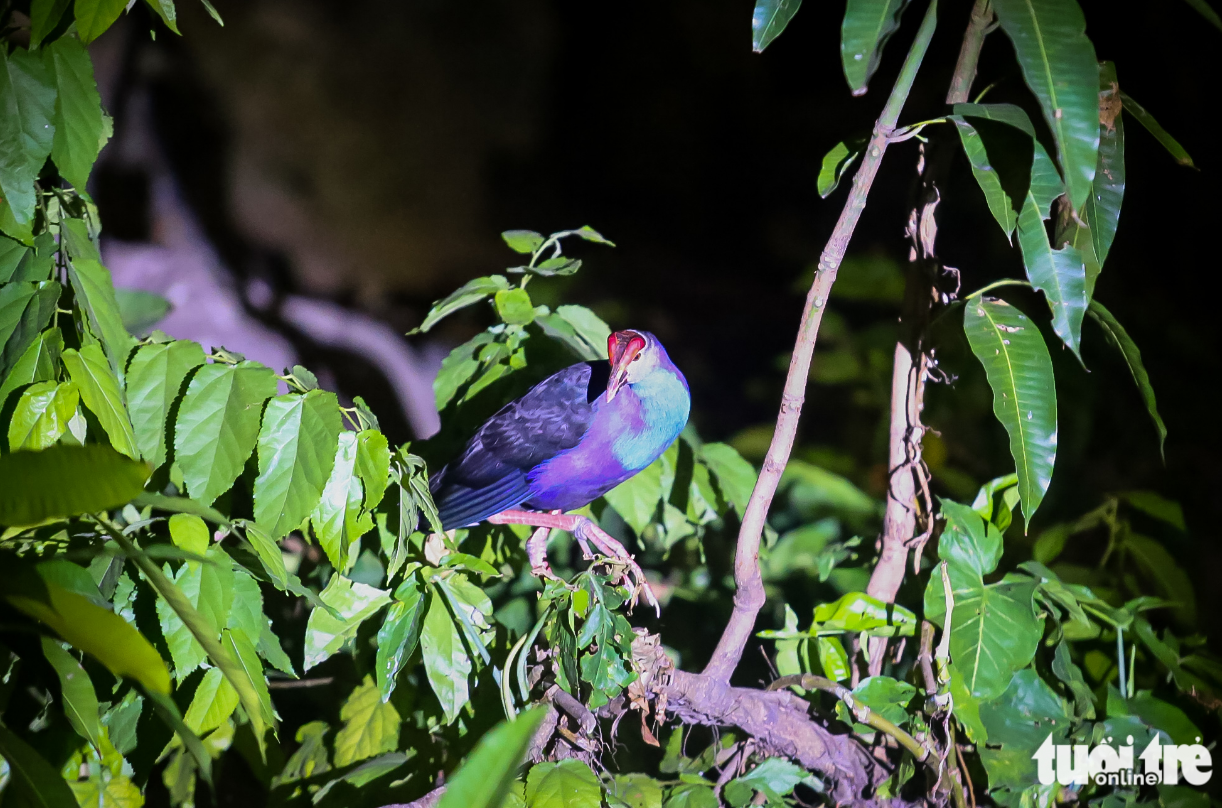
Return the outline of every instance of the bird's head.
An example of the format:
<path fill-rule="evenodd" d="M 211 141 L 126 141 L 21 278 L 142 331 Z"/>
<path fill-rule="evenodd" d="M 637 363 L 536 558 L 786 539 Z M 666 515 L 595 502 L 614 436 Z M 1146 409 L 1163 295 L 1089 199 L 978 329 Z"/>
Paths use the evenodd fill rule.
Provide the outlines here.
<path fill-rule="evenodd" d="M 662 351 L 657 339 L 651 333 L 631 330 L 624 330 L 611 334 L 608 340 L 608 354 L 611 367 L 611 371 L 606 393 L 606 400 L 610 402 L 625 384 L 631 384 L 641 379 L 656 368 Z"/>

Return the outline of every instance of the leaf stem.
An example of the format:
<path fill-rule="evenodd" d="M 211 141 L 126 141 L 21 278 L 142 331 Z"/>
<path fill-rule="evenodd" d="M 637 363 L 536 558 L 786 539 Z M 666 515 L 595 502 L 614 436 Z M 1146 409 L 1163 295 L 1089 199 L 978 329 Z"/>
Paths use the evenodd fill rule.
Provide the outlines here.
<path fill-rule="evenodd" d="M 986 285 L 964 297 L 961 301 L 965 302 L 979 297 L 992 290 L 1008 286 L 1019 286 L 1032 288 L 1032 284 L 1029 281 L 1017 279 L 1002 279 Z"/>

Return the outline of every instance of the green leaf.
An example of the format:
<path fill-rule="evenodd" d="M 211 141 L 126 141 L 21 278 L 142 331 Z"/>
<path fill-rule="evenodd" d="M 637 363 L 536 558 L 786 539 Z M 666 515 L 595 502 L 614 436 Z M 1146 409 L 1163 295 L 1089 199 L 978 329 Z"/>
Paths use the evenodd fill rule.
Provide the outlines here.
<path fill-rule="evenodd" d="M 11 370 L 0 385 L 0 408 L 2 408 L 9 394 L 21 386 L 37 382 L 54 380 L 57 376 L 63 345 L 62 335 L 58 328 L 52 328 L 41 333 L 30 345 L 13 366 Z"/>
<path fill-rule="evenodd" d="M 151 471 L 147 464 L 120 455 L 109 446 L 94 444 L 85 446 L 58 445 L 39 452 L 20 452 L 0 456 L 0 525 L 31 525 L 53 518 L 100 512 L 123 505 L 140 493 Z"/>
<path fill-rule="evenodd" d="M 282 589 L 286 588 L 289 579 L 282 552 L 276 541 L 252 523 L 247 522 L 243 525 L 248 540 L 252 546 L 264 569 L 275 585 Z"/>
<path fill-rule="evenodd" d="M 792 459 L 787 465 L 782 477 L 782 485 L 788 486 L 790 503 L 806 517 L 833 515 L 845 520 L 852 524 L 864 524 L 881 515 L 881 507 L 876 501 L 846 478 L 809 463 Z M 745 494 L 749 497 L 750 490 L 746 488 L 744 474 L 740 496 Z M 723 478 L 718 472 L 718 481 L 721 486 Z M 754 485 L 754 470 L 751 478 Z"/>
<path fill-rule="evenodd" d="M 147 332 L 167 315 L 173 307 L 169 300 L 159 295 L 143 290 L 119 287 L 115 291 L 120 317 L 125 329 L 134 334 L 142 334 Z"/>
<path fill-rule="evenodd" d="M 184 719 L 185 725 L 198 735 L 204 734 L 222 725 L 236 709 L 239 703 L 238 693 L 224 676 L 220 669 L 214 667 L 207 671 L 196 690 Z"/>
<path fill-rule="evenodd" d="M 701 785 L 689 785 L 685 784 L 673 790 L 670 797 L 665 804 L 665 808 L 720 808 L 721 804 L 712 787 Z"/>
<path fill-rule="evenodd" d="M 230 521 L 214 509 L 203 505 L 187 497 L 168 496 L 151 492 L 143 492 L 132 501 L 137 508 L 149 507 L 153 509 L 173 513 L 183 513 L 195 515 L 215 524 L 227 527 L 231 525 Z"/>
<path fill-rule="evenodd" d="M 1039 101 L 1046 121 L 1052 131 L 1070 202 L 1074 210 L 1082 210 L 1090 193 L 1096 167 L 1099 137 L 1098 95 L 1099 73 L 1093 45 L 1085 33 L 1085 18 L 1076 0 L 998 0 L 993 5 L 1001 26 L 1012 41 L 1027 84 Z"/>
<path fill-rule="evenodd" d="M 108 269 L 95 260 L 77 256 L 70 262 L 68 273 L 71 284 L 77 297 L 77 304 L 86 312 L 90 329 L 102 342 L 111 366 L 117 376 L 121 376 L 134 341 L 124 327 L 116 298 L 111 275 Z M 81 220 L 66 220 L 65 227 L 74 223 Z"/>
<path fill-rule="evenodd" d="M 18 802 L 19 797 L 25 797 L 25 804 L 42 808 L 78 808 L 77 800 L 68 785 L 55 769 L 31 746 L 0 724 L 0 758 L 7 762 L 11 780 L 5 791 L 6 801 Z"/>
<path fill-rule="evenodd" d="M 102 731 L 99 719 L 97 696 L 92 682 L 80 663 L 54 639 L 43 636 L 41 642 L 44 656 L 55 670 L 60 682 L 64 713 L 69 722 L 78 734 L 96 747 L 100 747 Z"/>
<path fill-rule="evenodd" d="M 844 174 L 856 160 L 865 144 L 865 140 L 857 139 L 848 143 L 841 141 L 824 155 L 820 171 L 817 180 L 817 189 L 821 198 L 827 198 L 838 186 Z"/>
<path fill-rule="evenodd" d="M 175 460 L 181 469 L 186 487 L 192 498 L 208 506 L 237 479 L 256 444 L 263 402 L 276 394 L 276 377 L 270 369 L 252 362 L 244 362 L 236 366 L 220 363 L 202 366 L 192 377 L 178 412 L 174 433 Z"/>
<path fill-rule="evenodd" d="M 539 707 L 521 712 L 514 720 L 500 722 L 482 737 L 472 752 L 447 783 L 446 791 L 437 808 L 501 808 L 503 799 L 513 783 L 518 766 L 522 763 L 535 733 L 543 719 L 545 711 Z"/>
<path fill-rule="evenodd" d="M 383 701 L 388 700 L 394 689 L 398 673 L 414 652 L 419 639 L 422 619 L 424 614 L 425 596 L 415 575 L 410 575 L 398 588 L 377 635 L 377 647 L 375 671 L 378 685 Z"/>
<path fill-rule="evenodd" d="M 148 4 L 158 15 L 169 29 L 178 35 L 180 32 L 177 27 L 176 18 L 176 11 L 174 0 L 145 0 Z"/>
<path fill-rule="evenodd" d="M 909 720 L 908 705 L 917 692 L 914 685 L 885 676 L 871 676 L 861 681 L 852 691 L 854 701 L 864 704 L 876 713 L 900 727 Z M 839 701 L 836 706 L 837 712 L 845 722 L 852 723 L 853 718 L 845 703 Z"/>
<path fill-rule="evenodd" d="M 109 129 L 105 120 L 89 54 L 79 39 L 69 35 L 60 37 L 45 48 L 48 66 L 54 77 L 57 94 L 55 103 L 54 134 L 51 156 L 61 175 L 78 189 L 84 190 L 92 168 L 102 147 L 109 138 Z"/>
<path fill-rule="evenodd" d="M 135 436 L 121 393 L 119 382 L 101 349 L 96 343 L 83 346 L 80 350 L 68 349 L 63 352 L 62 359 L 70 377 L 79 389 L 80 397 L 84 404 L 96 417 L 116 450 L 134 459 L 139 458 L 140 454 L 135 442 Z"/>
<path fill-rule="evenodd" d="M 339 617 L 322 608 L 316 608 L 310 613 L 305 634 L 304 667 L 306 671 L 319 664 L 341 649 L 348 641 L 354 638 L 362 622 L 370 617 L 390 601 L 389 593 L 335 574 L 320 595 L 322 602 L 336 611 Z"/>
<path fill-rule="evenodd" d="M 30 385 L 22 394 L 13 412 L 8 431 L 8 451 L 28 450 L 39 451 L 52 446 L 68 428 L 68 422 L 76 412 L 79 396 L 76 386 L 71 381 L 57 384 L 51 380 Z"/>
<path fill-rule="evenodd" d="M 0 346 L 3 350 L 0 354 L 0 378 L 4 377 L 37 339 L 54 314 L 61 289 L 60 285 L 54 281 L 34 282 L 21 281 L 0 285 Z"/>
<path fill-rule="evenodd" d="M 842 27 L 841 56 L 844 72 L 853 96 L 865 95 L 869 81 L 879 66 L 883 49 L 890 36 L 898 29 L 901 15 L 907 4 L 907 0 L 848 0 Z"/>
<path fill-rule="evenodd" d="M 9 52 L 6 47 L 0 55 L 0 193 L 8 204 L 17 225 L 25 225 L 33 220 L 35 205 L 34 183 L 51 150 L 54 133 L 55 86 L 41 56 L 18 47 Z"/>
<path fill-rule="evenodd" d="M 361 684 L 354 689 L 340 710 L 340 719 L 345 722 L 335 738 L 335 766 L 342 767 L 387 752 L 393 751 L 398 747 L 400 716 L 394 707 L 380 698 L 378 688 L 370 676 L 366 676 Z"/>
<path fill-rule="evenodd" d="M 320 803 L 332 787 L 341 782 L 346 782 L 359 789 L 395 770 L 408 760 L 408 755 L 400 752 L 393 752 L 380 755 L 344 773 L 337 778 L 330 780 L 313 794 L 312 801 L 316 805 Z"/>
<path fill-rule="evenodd" d="M 1072 246 L 1053 250 L 1046 228 L 1033 199 L 1029 197 L 1021 212 L 1018 225 L 1019 241 L 1028 278 L 1035 288 L 1043 292 L 1051 310 L 1053 330 L 1080 360 L 1081 327 L 1087 304 L 1087 283 L 1085 263 L 1079 251 Z"/>
<path fill-rule="evenodd" d="M 595 607 L 595 611 L 602 611 L 601 618 L 594 623 L 597 627 L 593 638 L 596 645 L 582 656 L 579 666 L 581 679 L 591 685 L 591 692 L 588 703 L 591 708 L 601 707 L 620 693 L 622 689 L 636 679 L 636 675 L 625 661 L 631 657 L 632 630 L 623 615 L 609 613 L 604 605 L 600 604 Z M 583 638 L 578 641 L 579 647 Z"/>
<path fill-rule="evenodd" d="M 364 490 L 363 507 L 371 512 L 382 500 L 389 482 L 390 453 L 387 438 L 376 429 L 364 429 L 357 434 L 357 449 L 355 469 Z"/>
<path fill-rule="evenodd" d="M 700 460 L 705 464 L 716 481 L 718 488 L 726 501 L 734 506 L 740 516 L 744 513 L 757 479 L 755 468 L 747 461 L 730 444 L 720 443 L 705 443 L 699 452 Z"/>
<path fill-rule="evenodd" d="M 545 241 L 544 237 L 535 231 L 525 230 L 509 230 L 501 233 L 503 239 L 510 248 L 519 254 L 530 254 L 536 251 Z"/>
<path fill-rule="evenodd" d="M 77 29 L 82 41 L 86 44 L 90 43 L 108 29 L 117 19 L 127 4 L 126 0 L 74 0 L 74 6 Z"/>
<path fill-rule="evenodd" d="M 786 27 L 800 6 L 802 0 L 757 0 L 754 8 L 752 20 L 752 43 L 754 52 L 761 53 Z"/>
<path fill-rule="evenodd" d="M 222 646 L 236 665 L 233 669 L 227 665 L 221 668 L 239 694 L 240 701 L 254 729 L 257 738 L 261 744 L 266 727 L 275 725 L 275 717 L 266 680 L 255 647 L 242 631 L 237 629 L 225 629 L 222 633 Z"/>
<path fill-rule="evenodd" d="M 969 507 L 943 498 L 939 498 L 942 516 L 946 519 L 946 526 L 939 539 L 939 558 L 961 564 L 982 576 L 992 573 L 1001 559 L 1002 551 L 1002 537 L 993 524 Z"/>
<path fill-rule="evenodd" d="M 473 279 L 445 298 L 435 303 L 429 312 L 421 326 L 410 333 L 425 333 L 446 317 L 454 312 L 483 300 L 501 291 L 509 289 L 509 282 L 505 277 L 497 275 Z"/>
<path fill-rule="evenodd" d="M 301 726 L 296 732 L 295 739 L 300 745 L 288 760 L 280 774 L 272 779 L 271 784 L 273 790 L 281 785 L 328 772 L 332 768 L 328 760 L 327 748 L 324 742 L 326 734 L 330 729 L 325 721 L 311 721 Z"/>
<path fill-rule="evenodd" d="M 175 676 L 180 683 L 208 658 L 205 647 L 197 635 L 201 630 L 207 635 L 206 639 L 216 641 L 228 620 L 228 615 L 233 603 L 234 576 L 232 562 L 223 549 L 217 547 L 206 551 L 209 564 L 191 561 L 184 563 L 171 578 L 172 583 L 198 615 L 201 621 L 194 625 L 184 620 L 170 600 L 164 597 L 158 600 L 156 609 L 163 636 L 174 663 Z M 181 541 L 192 547 L 197 537 L 184 537 L 180 528 L 175 544 Z"/>
<path fill-rule="evenodd" d="M 1096 715 L 1092 691 L 1084 678 L 1080 668 L 1073 662 L 1068 641 L 1062 639 L 1057 645 L 1051 667 L 1053 673 L 1069 690 L 1074 702 L 1076 714 L 1080 717 L 1092 721 Z"/>
<path fill-rule="evenodd" d="M 1158 434 L 1160 455 L 1164 457 L 1164 448 L 1167 429 L 1158 411 L 1155 395 L 1138 348 L 1126 331 L 1110 312 L 1099 302 L 1092 299 L 1088 308 L 1088 313 L 1102 328 L 1108 341 L 1119 351 L 1126 363 L 1141 395 Z"/>
<path fill-rule="evenodd" d="M 61 771 L 80 805 L 102 808 L 137 808 L 142 802 L 141 789 L 131 780 L 132 769 L 104 735 L 100 748 L 85 747 L 77 750 L 67 761 Z"/>
<path fill-rule="evenodd" d="M 211 543 L 212 536 L 203 520 L 197 516 L 186 514 L 175 514 L 167 521 L 173 543 L 182 549 L 199 556 L 205 555 Z"/>
<path fill-rule="evenodd" d="M 983 297 L 969 303 L 966 308 L 964 326 L 971 349 L 983 366 L 994 395 L 993 412 L 1009 434 L 1011 452 L 1016 466 L 1023 513 L 1028 526 L 1050 484 L 1057 448 L 1057 411 L 1052 364 L 1047 348 L 1036 326 L 1021 312 L 1004 301 Z"/>
<path fill-rule="evenodd" d="M 317 505 L 310 516 L 311 525 L 320 544 L 334 568 L 341 573 L 347 573 L 356 559 L 349 551 L 364 531 L 359 529 L 362 501 L 361 482 L 354 474 L 358 450 L 356 433 L 342 432 L 339 436 L 331 470 Z"/>
<path fill-rule="evenodd" d="M 649 775 L 637 773 L 615 775 L 612 788 L 607 796 L 608 804 L 620 808 L 662 808 L 663 789 L 662 784 Z"/>
<path fill-rule="evenodd" d="M 267 404 L 258 438 L 259 473 L 254 483 L 254 520 L 274 538 L 280 538 L 299 526 L 317 505 L 334 465 L 342 423 L 337 397 L 331 392 L 313 390 L 303 395 L 291 394 L 274 398 Z M 353 434 L 353 460 L 355 456 L 355 438 Z"/>
<path fill-rule="evenodd" d="M 727 783 L 724 793 L 727 801 L 734 805 L 743 805 L 748 804 L 756 792 L 764 794 L 769 804 L 776 803 L 784 804 L 783 798 L 791 793 L 794 787 L 806 777 L 806 772 L 798 766 L 782 758 L 775 757 L 766 759 L 749 772 Z"/>
<path fill-rule="evenodd" d="M 1151 538 L 1130 532 L 1122 542 L 1121 548 L 1134 563 L 1135 567 L 1154 584 L 1156 594 L 1177 605 L 1175 610 L 1176 618 L 1189 625 L 1196 623 L 1196 605 L 1194 589 L 1190 578 L 1163 545 Z"/>
<path fill-rule="evenodd" d="M 503 322 L 513 325 L 526 325 L 534 321 L 535 315 L 535 310 L 525 289 L 519 288 L 497 291 L 494 297 L 496 309 Z"/>
<path fill-rule="evenodd" d="M 167 419 L 190 371 L 205 364 L 205 357 L 201 346 L 193 341 L 179 340 L 171 342 L 144 345 L 136 351 L 127 369 L 126 382 L 127 403 L 138 447 L 142 456 L 157 468 L 167 460 Z"/>
<path fill-rule="evenodd" d="M 434 595 L 430 602 L 423 624 L 420 640 L 427 677 L 442 707 L 447 725 L 452 723 L 469 699 L 468 678 L 473 666 L 463 644 L 459 628 L 448 612 L 441 597 Z"/>
<path fill-rule="evenodd" d="M 1186 2 L 1216 28 L 1222 31 L 1222 19 L 1210 6 L 1205 0 L 1186 0 Z"/>
<path fill-rule="evenodd" d="M 531 768 L 527 776 L 525 799 L 527 808 L 599 808 L 602 803 L 602 788 L 598 778 L 586 763 L 570 758 L 556 763 L 546 762 L 537 764 Z"/>
<path fill-rule="evenodd" d="M 150 643 L 122 617 L 52 582 L 44 581 L 47 594 L 46 602 L 21 594 L 6 594 L 9 603 L 22 612 L 43 622 L 73 646 L 95 657 L 116 676 L 131 676 L 150 691 L 169 694 L 170 678 L 164 662 Z"/>
<path fill-rule="evenodd" d="M 14 274 L 18 271 L 24 261 L 28 261 L 27 256 L 32 255 L 32 250 L 20 242 L 11 238 L 0 237 L 0 283 L 6 283 L 13 279 Z"/>
<path fill-rule="evenodd" d="M 1062 701 L 1040 678 L 1033 669 L 1017 671 L 1000 698 L 980 706 L 980 719 L 987 730 L 989 747 L 979 747 L 979 754 L 989 775 L 990 788 L 1007 787 L 1016 793 L 1038 783 L 1036 762 L 1032 756 L 1052 733 L 1054 743 L 1067 743 L 1071 720 Z"/>
<path fill-rule="evenodd" d="M 1186 151 L 1154 118 L 1147 110 L 1121 90 L 1120 95 L 1124 112 L 1130 115 L 1158 141 L 1178 163 L 1192 168 L 1196 167 L 1191 157 Z"/>
<path fill-rule="evenodd" d="M 1022 163 L 1024 145 L 1032 153 L 1034 140 L 1019 133 L 1010 134 L 1002 127 L 983 125 L 976 119 L 954 114 L 953 119 L 974 177 L 984 194 L 988 208 L 1009 239 L 1012 235 L 1030 185 L 1030 164 L 1018 166 L 1011 163 Z M 955 105 L 956 110 L 970 105 Z"/>
<path fill-rule="evenodd" d="M 31 13 L 30 48 L 37 48 L 58 26 L 65 12 L 71 4 L 71 0 L 31 0 Z"/>
<path fill-rule="evenodd" d="M 659 458 L 643 470 L 606 493 L 604 497 L 620 516 L 639 535 L 654 521 L 659 502 L 663 494 L 660 488 L 663 460 Z"/>
<path fill-rule="evenodd" d="M 1100 88 L 1099 97 L 1100 119 L 1100 141 L 1097 166 L 1092 192 L 1082 212 L 1089 229 L 1094 255 L 1099 267 L 1104 264 L 1117 230 L 1125 187 L 1124 140 L 1123 116 L 1119 114 L 1121 105 L 1115 67 L 1112 62 L 1101 62 L 1100 67 Z M 1093 296 L 1094 278 L 1088 276 L 1088 297 Z"/>

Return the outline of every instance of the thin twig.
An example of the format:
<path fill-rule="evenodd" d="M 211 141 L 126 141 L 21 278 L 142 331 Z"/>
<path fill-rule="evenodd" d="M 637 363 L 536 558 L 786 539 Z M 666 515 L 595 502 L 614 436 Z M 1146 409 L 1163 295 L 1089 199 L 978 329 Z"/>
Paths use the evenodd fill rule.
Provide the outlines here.
<path fill-rule="evenodd" d="M 933 669 L 932 651 L 935 628 L 929 621 L 922 621 L 920 650 L 918 658 L 927 697 L 937 694 L 938 684 Z"/>
<path fill-rule="evenodd" d="M 319 687 L 330 685 L 334 681 L 334 677 L 325 677 L 321 678 L 300 680 L 281 680 L 275 679 L 267 681 L 269 689 L 293 689 Z"/>
<path fill-rule="evenodd" d="M 814 347 L 829 294 L 848 245 L 865 205 L 868 194 L 932 37 L 936 24 L 937 0 L 932 0 L 868 144 L 861 164 L 854 177 L 853 186 L 833 232 L 822 254 L 807 298 L 784 389 L 776 428 L 760 474 L 743 515 L 737 543 L 734 571 L 736 589 L 733 613 L 703 673 L 727 682 L 737 666 L 754 627 L 756 618 L 766 599 L 759 564 L 759 544 L 769 508 L 792 450 L 804 399 Z"/>

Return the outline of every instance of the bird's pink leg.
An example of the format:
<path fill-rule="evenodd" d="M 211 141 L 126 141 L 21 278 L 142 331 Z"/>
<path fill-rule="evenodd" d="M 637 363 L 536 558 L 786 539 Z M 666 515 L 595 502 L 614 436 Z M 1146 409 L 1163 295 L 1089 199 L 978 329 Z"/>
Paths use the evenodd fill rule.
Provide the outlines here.
<path fill-rule="evenodd" d="M 633 557 L 622 544 L 584 515 L 556 513 L 547 513 L 518 510 L 508 510 L 487 518 L 488 522 L 494 524 L 521 524 L 549 530 L 556 529 L 571 532 L 582 548 L 586 558 L 590 558 L 589 544 L 593 544 L 602 552 L 625 566 L 631 574 L 627 577 L 633 587 L 633 604 L 639 593 L 643 593 L 660 617 L 660 606 L 642 570 Z M 536 531 L 528 543 L 528 557 L 531 552 L 530 542 L 535 541 L 540 531 Z M 546 566 L 545 539 L 542 562 Z M 532 556 L 531 561 L 534 570 L 535 560 Z"/>
<path fill-rule="evenodd" d="M 547 546 L 551 531 L 550 527 L 538 527 L 527 540 L 525 545 L 532 572 L 536 576 L 555 580 L 557 577 L 553 572 L 547 559 Z"/>

